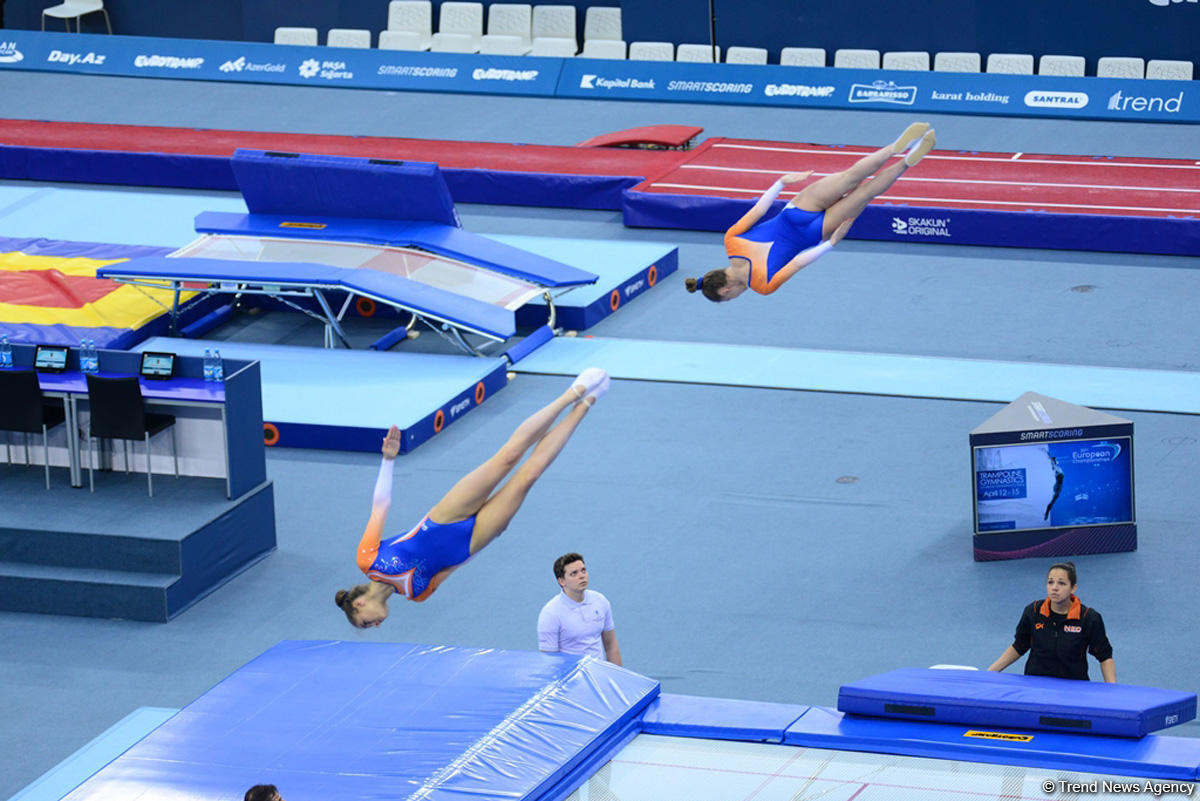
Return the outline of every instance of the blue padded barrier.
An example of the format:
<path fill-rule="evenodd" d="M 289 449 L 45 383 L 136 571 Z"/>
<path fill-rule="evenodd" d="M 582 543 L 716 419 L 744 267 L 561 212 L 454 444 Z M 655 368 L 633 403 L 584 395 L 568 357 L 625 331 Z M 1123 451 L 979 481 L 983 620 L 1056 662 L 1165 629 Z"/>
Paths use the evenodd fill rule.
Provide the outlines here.
<path fill-rule="evenodd" d="M 554 337 L 554 330 L 548 324 L 536 329 L 503 354 L 510 364 L 515 364 Z"/>
<path fill-rule="evenodd" d="M 246 215 L 224 212 L 203 212 L 196 217 L 195 226 L 197 232 L 252 236 L 290 237 L 304 239 L 363 242 L 403 247 L 412 246 L 549 287 L 563 287 L 595 283 L 596 275 L 452 226 L 427 223 L 294 215 Z"/>
<path fill-rule="evenodd" d="M 999 726 L 1038 730 L 1136 737 L 1196 718 L 1197 698 L 1195 693 L 1139 686 L 969 670 L 904 668 L 843 685 L 839 690 L 838 709 L 843 712 L 914 720 L 961 723 L 976 726 Z"/>
<path fill-rule="evenodd" d="M 642 720 L 644 733 L 670 736 L 782 743 L 786 732 L 810 707 L 806 706 L 669 694 L 661 694 L 646 710 Z"/>
<path fill-rule="evenodd" d="M 433 222 L 453 227 L 461 226 L 448 188 L 437 165 L 433 163 L 250 150 L 238 148 L 230 163 L 250 213 L 277 215 L 295 214 Z"/>
<path fill-rule="evenodd" d="M 369 268 L 347 269 L 306 262 L 254 262 L 199 258 L 144 257 L 99 269 L 96 275 L 108 278 L 168 279 L 178 281 L 194 281 L 308 286 L 349 291 L 399 306 L 501 340 L 511 337 L 516 331 L 514 313 L 505 309 L 401 277 L 378 272 Z"/>
<path fill-rule="evenodd" d="M 961 725 L 865 717 L 845 714 L 830 708 L 813 706 L 785 733 L 784 743 L 799 746 L 981 762 L 1189 781 L 1200 778 L 1200 739 L 1154 735 L 1135 739 L 1017 730 L 980 729 Z"/>
<path fill-rule="evenodd" d="M 70 801 L 130 796 L 132 785 L 147 798 L 179 795 L 204 801 L 237 797 L 264 776 L 296 797 L 341 799 L 370 798 L 497 801 L 546 800 L 563 779 L 577 769 L 607 755 L 627 739 L 643 709 L 658 695 L 658 683 L 595 658 L 398 643 L 353 643 L 330 641 L 284 641 L 239 669 L 75 790 Z"/>

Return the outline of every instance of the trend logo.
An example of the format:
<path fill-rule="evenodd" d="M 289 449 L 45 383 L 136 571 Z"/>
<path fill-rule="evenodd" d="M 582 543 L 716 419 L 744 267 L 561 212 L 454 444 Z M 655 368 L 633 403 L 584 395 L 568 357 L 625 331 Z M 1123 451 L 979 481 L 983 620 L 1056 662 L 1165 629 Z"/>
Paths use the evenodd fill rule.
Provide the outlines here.
<path fill-rule="evenodd" d="M 1127 111 L 1144 112 L 1164 111 L 1170 113 L 1177 113 L 1181 110 L 1183 97 L 1182 91 L 1175 97 L 1165 98 L 1161 96 L 1141 96 L 1125 95 L 1121 90 L 1117 90 L 1110 98 L 1107 107 L 1109 111 Z"/>
<path fill-rule="evenodd" d="M 580 88 L 585 89 L 594 89 L 594 82 L 597 76 L 593 74 L 585 74 L 581 77 L 580 84 Z"/>
<path fill-rule="evenodd" d="M 16 63 L 23 60 L 23 54 L 17 48 L 15 42 L 0 42 L 0 63 Z"/>
<path fill-rule="evenodd" d="M 307 59 L 299 65 L 299 74 L 304 78 L 308 79 L 314 77 L 318 72 L 320 68 L 319 62 L 315 59 Z"/>

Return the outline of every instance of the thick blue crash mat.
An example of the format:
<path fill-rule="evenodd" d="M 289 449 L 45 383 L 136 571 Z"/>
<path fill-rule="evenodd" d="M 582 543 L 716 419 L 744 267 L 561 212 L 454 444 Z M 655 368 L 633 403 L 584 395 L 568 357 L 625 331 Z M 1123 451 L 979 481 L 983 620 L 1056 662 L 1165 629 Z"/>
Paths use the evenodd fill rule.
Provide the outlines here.
<path fill-rule="evenodd" d="M 515 801 L 540 799 L 577 766 L 607 756 L 606 752 L 624 743 L 643 709 L 658 695 L 659 683 L 592 657 L 409 644 L 285 640 L 239 669 L 77 788 L 69 800 L 185 798 L 195 801 L 239 799 L 255 783 L 271 783 L 286 789 L 286 797 L 347 801 L 385 799 Z"/>
<path fill-rule="evenodd" d="M 1166 689 L 969 670 L 903 668 L 841 686 L 839 692 L 837 709 L 846 713 L 948 723 L 1001 726 L 1037 730 L 1138 737 L 1196 718 L 1197 694 Z"/>

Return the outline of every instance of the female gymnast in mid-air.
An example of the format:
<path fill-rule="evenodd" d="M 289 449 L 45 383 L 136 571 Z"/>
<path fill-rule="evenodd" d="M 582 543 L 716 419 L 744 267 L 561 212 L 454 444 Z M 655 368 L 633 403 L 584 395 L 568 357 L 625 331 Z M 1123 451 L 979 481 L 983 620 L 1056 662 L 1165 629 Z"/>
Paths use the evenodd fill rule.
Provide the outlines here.
<path fill-rule="evenodd" d="M 407 533 L 380 541 L 390 504 L 394 461 L 400 445 L 400 430 L 393 425 L 382 443 L 383 459 L 374 492 L 371 514 L 358 548 L 357 565 L 371 581 L 336 593 L 335 602 L 354 626 L 361 628 L 377 627 L 388 615 L 387 601 L 396 591 L 412 601 L 425 601 L 451 572 L 498 537 L 512 520 L 533 484 L 553 462 L 592 405 L 610 387 L 608 375 L 600 368 L 587 368 L 562 395 L 521 423 L 503 446 L 483 464 L 465 476 Z M 530 457 L 497 492 L 498 485 L 532 446 Z M 565 417 L 554 426 L 561 412 L 570 408 Z"/>
<path fill-rule="evenodd" d="M 731 301 L 749 288 L 763 295 L 772 293 L 798 271 L 817 259 L 842 239 L 855 219 L 872 199 L 883 193 L 910 167 L 918 163 L 935 145 L 935 133 L 927 123 L 913 123 L 891 144 L 859 160 L 847 170 L 825 176 L 801 190 L 779 214 L 763 220 L 784 186 L 804 180 L 813 172 L 790 173 L 777 180 L 746 214 L 726 232 L 724 240 L 730 266 L 710 271 L 700 279 L 687 278 L 684 285 L 689 292 L 701 291 L 711 302 Z M 903 159 L 884 168 L 890 158 L 903 154 Z"/>

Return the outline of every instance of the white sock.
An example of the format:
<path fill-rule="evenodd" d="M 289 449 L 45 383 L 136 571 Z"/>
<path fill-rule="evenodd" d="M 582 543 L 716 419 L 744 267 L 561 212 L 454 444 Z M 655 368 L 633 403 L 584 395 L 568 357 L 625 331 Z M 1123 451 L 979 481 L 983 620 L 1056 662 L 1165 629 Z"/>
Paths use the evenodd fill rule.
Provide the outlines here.
<path fill-rule="evenodd" d="M 603 378 L 587 395 L 584 400 L 590 405 L 594 405 L 595 402 L 607 392 L 610 387 L 610 379 L 608 375 L 604 374 Z"/>
<path fill-rule="evenodd" d="M 577 397 L 586 397 L 592 389 L 603 380 L 607 378 L 607 374 L 602 368 L 596 367 L 589 367 L 576 377 L 571 385 L 573 389 L 581 385 L 584 387 L 584 392 Z"/>

